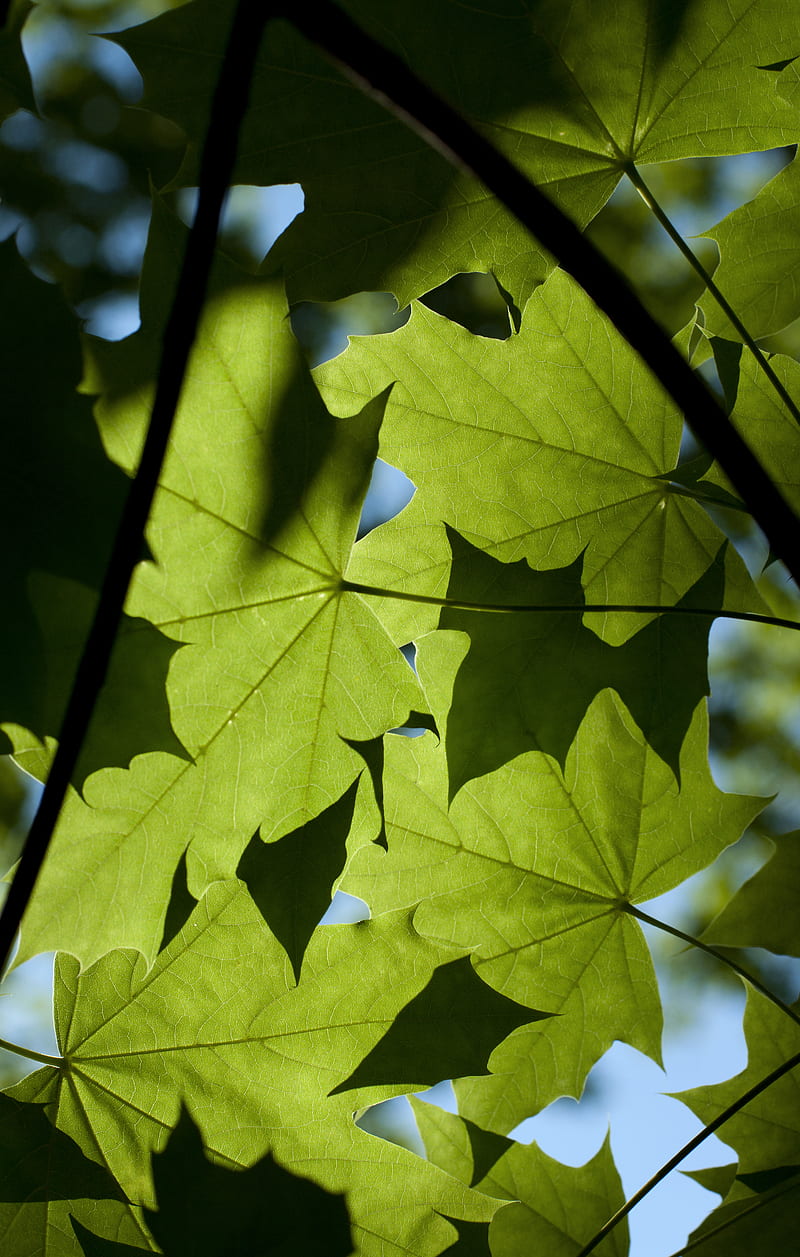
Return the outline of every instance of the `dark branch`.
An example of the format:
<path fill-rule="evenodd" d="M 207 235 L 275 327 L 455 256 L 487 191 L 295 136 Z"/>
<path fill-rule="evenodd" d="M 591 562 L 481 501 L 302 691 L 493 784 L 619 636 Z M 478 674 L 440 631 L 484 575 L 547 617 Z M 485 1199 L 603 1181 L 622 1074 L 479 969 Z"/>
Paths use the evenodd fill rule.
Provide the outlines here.
<path fill-rule="evenodd" d="M 709 390 L 684 360 L 620 274 L 561 211 L 529 179 L 447 103 L 413 73 L 403 61 L 367 34 L 330 0 L 283 0 L 282 15 L 340 65 L 350 78 L 424 138 L 450 162 L 474 176 L 542 243 L 564 270 L 571 274 L 642 358 L 683 413 L 692 432 L 718 462 L 769 541 L 773 553 L 782 560 L 800 588 L 800 522 Z"/>
<path fill-rule="evenodd" d="M 245 111 L 260 38 L 271 10 L 260 0 L 239 0 L 214 96 L 201 162 L 198 207 L 189 237 L 168 322 L 165 329 L 153 408 L 141 460 L 122 514 L 96 612 L 72 686 L 51 770 L 0 918 L 0 966 L 4 968 L 45 856 L 103 685 L 133 570 L 142 556 L 144 531 L 164 458 L 208 284 L 223 201 L 233 173 L 238 137 Z"/>

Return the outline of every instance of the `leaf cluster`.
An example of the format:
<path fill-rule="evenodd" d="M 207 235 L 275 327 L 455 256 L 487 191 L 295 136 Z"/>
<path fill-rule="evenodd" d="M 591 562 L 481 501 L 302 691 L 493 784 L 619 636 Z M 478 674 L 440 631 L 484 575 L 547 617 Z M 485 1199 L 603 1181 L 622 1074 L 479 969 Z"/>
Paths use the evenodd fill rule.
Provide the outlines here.
<path fill-rule="evenodd" d="M 179 397 L 144 534 L 126 538 L 137 559 L 112 652 L 36 887 L 26 901 L 17 961 L 55 950 L 56 1058 L 4 1043 L 41 1066 L 0 1098 L 0 1236 L 9 1257 L 121 1257 L 132 1254 L 516 1257 L 534 1251 L 557 1257 L 629 1251 L 622 1188 L 608 1143 L 583 1167 L 564 1166 L 511 1132 L 560 1096 L 580 1097 L 592 1067 L 617 1039 L 660 1061 L 664 1013 L 644 923 L 710 956 L 747 984 L 748 1066 L 738 1078 L 681 1097 L 710 1129 L 720 1123 L 739 1163 L 698 1176 L 723 1199 L 687 1245 L 705 1256 L 791 1250 L 800 1163 L 797 1081 L 800 1012 L 746 968 L 745 947 L 797 957 L 798 834 L 777 835 L 774 855 L 695 938 L 643 907 L 707 867 L 740 838 L 767 800 L 718 788 L 708 756 L 708 634 L 714 620 L 757 620 L 792 646 L 797 604 L 753 576 L 753 539 L 766 491 L 729 481 L 720 464 L 738 434 L 764 465 L 767 497 L 796 509 L 800 492 L 800 367 L 759 344 L 798 318 L 796 161 L 708 233 L 721 258 L 713 276 L 665 214 L 645 166 L 785 148 L 798 140 L 800 17 L 778 0 L 528 0 L 467 7 L 450 0 L 346 0 L 356 47 L 385 49 L 438 95 L 421 94 L 422 127 L 351 73 L 335 40 L 337 10 L 323 2 L 261 13 L 250 1 L 192 0 L 113 36 L 144 77 L 136 134 L 160 138 L 150 171 L 151 219 L 140 284 L 141 328 L 117 343 L 84 333 L 58 288 L 41 281 L 6 241 L 3 355 L 11 450 L 3 474 L 8 602 L 0 695 L 3 748 L 51 790 L 91 661 L 81 654 L 97 608 L 108 605 L 130 483 L 148 460 L 149 425 L 169 383 Z M 692 268 L 698 303 L 675 342 L 688 364 L 713 366 L 725 406 L 717 446 L 686 455 L 680 394 L 654 375 L 560 257 L 537 242 L 478 166 L 485 139 L 584 230 L 625 179 Z M 185 370 L 169 349 L 184 331 L 187 260 L 202 255 L 204 196 L 215 192 L 214 127 L 242 185 L 302 184 L 306 206 L 258 266 L 243 268 L 208 235 L 209 276 Z M 311 371 L 289 316 L 298 303 L 338 301 L 363 291 L 390 292 L 411 315 L 396 331 L 353 338 L 344 353 Z M 412 1100 L 426 1157 L 369 1134 L 358 1120 L 371 1105 L 454 1079 L 458 1114 Z M 477 271 L 490 276 L 505 323 L 502 340 L 455 321 L 446 284 Z M 0 110 L 37 110 L 19 39 L 29 6 L 14 4 L 0 39 Z M 362 511 L 377 458 L 403 471 L 415 490 L 405 510 L 361 536 Z M 240 19 L 258 27 L 244 123 L 227 125 L 225 82 L 250 75 L 235 37 Z M 436 96 L 466 119 L 475 162 L 451 161 Z M 323 920 L 337 888 L 365 900 L 368 919 L 338 925 Z M 173 210 L 176 193 L 200 185 L 200 211 L 190 234 Z"/>

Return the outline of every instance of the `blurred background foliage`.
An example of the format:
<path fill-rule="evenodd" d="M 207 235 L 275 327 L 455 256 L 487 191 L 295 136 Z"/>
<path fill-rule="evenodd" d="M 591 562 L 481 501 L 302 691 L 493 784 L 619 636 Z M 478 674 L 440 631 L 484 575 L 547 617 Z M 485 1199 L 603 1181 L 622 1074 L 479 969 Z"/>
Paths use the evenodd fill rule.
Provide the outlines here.
<path fill-rule="evenodd" d="M 43 0 L 32 6 L 25 28 L 24 49 L 33 75 L 37 112 L 18 111 L 0 126 L 0 237 L 16 232 L 18 247 L 37 274 L 60 285 L 89 332 L 115 339 L 133 332 L 138 324 L 137 287 L 150 214 L 150 189 L 167 184 L 182 158 L 182 135 L 175 125 L 136 106 L 143 90 L 139 74 L 122 49 L 96 35 L 131 26 L 175 5 L 166 0 Z M 743 840 L 705 873 L 697 876 L 671 905 L 672 921 L 692 934 L 699 933 L 732 893 L 770 854 L 769 836 L 798 826 L 800 792 L 798 788 L 800 676 L 793 633 L 727 622 L 716 626 L 713 637 L 712 757 L 718 781 L 725 789 L 778 796 Z M 675 334 L 690 318 L 702 285 L 631 186 L 624 182 L 588 230 L 593 241 L 618 265 L 668 331 Z M 647 168 L 645 175 L 654 193 L 684 236 L 693 238 L 749 198 L 793 156 L 789 149 L 728 159 L 701 159 Z M 386 293 L 360 294 L 333 304 L 303 303 L 292 311 L 294 329 L 313 364 L 344 349 L 347 335 L 392 331 L 408 317 Z M 226 222 L 223 246 L 245 269 L 254 270 L 277 233 L 302 206 L 302 192 L 295 187 L 267 204 L 260 189 L 237 189 Z M 490 275 L 461 275 L 424 298 L 431 307 L 480 336 L 508 338 L 516 316 Z M 738 985 L 731 972 L 700 952 L 677 948 L 662 936 L 652 940 L 673 1024 L 694 1015 L 686 991 Z M 0 765 L 0 838 L 5 869 L 16 859 L 25 793 L 12 766 Z M 788 998 L 797 995 L 798 962 L 749 951 L 739 957 Z M 718 515 L 756 575 L 767 560 L 762 540 L 737 517 Z M 368 505 L 365 527 L 376 524 L 406 498 L 384 469 Z M 772 567 L 760 577 L 778 615 L 798 615 L 798 603 L 780 569 Z M 404 1141 L 409 1138 L 407 1121 L 373 1115 L 362 1120 L 378 1133 Z M 798 355 L 800 338 L 796 325 L 769 339 L 766 349 Z M 716 247 L 711 240 L 693 240 L 693 246 L 708 269 L 716 265 Z M 188 220 L 192 198 L 185 193 L 171 194 L 174 207 Z"/>

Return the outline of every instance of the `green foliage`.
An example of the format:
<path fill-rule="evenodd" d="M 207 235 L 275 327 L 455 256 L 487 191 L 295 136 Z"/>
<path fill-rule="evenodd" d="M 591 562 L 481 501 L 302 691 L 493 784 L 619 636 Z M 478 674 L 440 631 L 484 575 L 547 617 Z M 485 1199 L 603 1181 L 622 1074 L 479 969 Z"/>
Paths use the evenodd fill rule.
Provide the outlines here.
<path fill-rule="evenodd" d="M 0 1237 L 8 1257 L 114 1257 L 122 1254 L 413 1257 L 577 1257 L 624 1201 L 609 1145 L 576 1169 L 512 1138 L 517 1124 L 561 1096 L 581 1097 L 590 1069 L 617 1039 L 660 1061 L 664 1009 L 638 906 L 681 885 L 735 844 L 767 800 L 718 788 L 708 761 L 708 633 L 716 616 L 795 617 L 796 602 L 755 577 L 747 510 L 709 458 L 686 456 L 680 411 L 611 324 L 497 201 L 282 20 L 267 23 L 236 163 L 238 183 L 302 183 L 307 206 L 258 267 L 243 270 L 220 248 L 106 682 L 23 927 L 17 961 L 54 949 L 57 1059 L 18 1048 L 42 1067 L 0 1097 Z M 9 425 L 3 480 L 7 544 L 2 733 L 21 766 L 44 781 L 124 500 L 141 455 L 187 234 L 174 209 L 176 189 L 193 186 L 233 5 L 194 0 L 115 36 L 144 75 L 144 130 L 182 138 L 179 173 L 154 149 L 151 228 L 140 282 L 141 329 L 117 343 L 85 335 L 60 293 L 34 276 L 9 241 L 0 256 L 6 282 L 2 347 Z M 800 55 L 800 18 L 780 0 L 639 0 L 426 5 L 352 0 L 346 10 L 461 111 L 585 227 L 627 175 L 664 224 L 638 166 L 790 146 L 800 133 L 792 59 Z M 796 1073 L 788 1072 L 724 1123 L 739 1164 L 700 1179 L 725 1199 L 691 1240 L 700 1254 L 790 1251 L 800 1162 Z M 717 284 L 756 338 L 775 333 L 796 317 L 796 162 L 708 234 L 721 250 Z M 733 420 L 795 505 L 800 484 L 798 427 L 759 362 L 707 290 L 679 345 L 714 364 Z M 697 945 L 724 963 L 731 948 L 758 947 L 797 956 L 797 835 L 782 837 L 771 861 L 723 906 Z M 364 336 L 312 374 L 291 324 L 292 306 L 376 289 L 414 303 L 408 322 L 389 334 Z M 800 1013 L 758 983 L 748 996 L 746 1071 L 681 1097 L 707 1123 L 798 1053 Z M 369 1106 L 453 1078 L 460 1113 L 412 1101 L 426 1157 L 370 1134 L 357 1121 Z M 501 341 L 471 332 L 446 281 L 476 270 L 491 274 L 508 307 Z M 412 480 L 415 497 L 402 513 L 357 541 L 363 504 L 378 455 Z M 0 41 L 0 109 L 34 108 L 18 38 L 27 7 L 18 5 Z M 364 898 L 370 920 L 321 925 L 336 888 Z M 772 359 L 777 380 L 800 401 L 795 361 Z M 602 1255 L 629 1251 L 624 1220 L 598 1244 Z M 19 802 L 10 786 L 3 819 L 12 825 Z"/>

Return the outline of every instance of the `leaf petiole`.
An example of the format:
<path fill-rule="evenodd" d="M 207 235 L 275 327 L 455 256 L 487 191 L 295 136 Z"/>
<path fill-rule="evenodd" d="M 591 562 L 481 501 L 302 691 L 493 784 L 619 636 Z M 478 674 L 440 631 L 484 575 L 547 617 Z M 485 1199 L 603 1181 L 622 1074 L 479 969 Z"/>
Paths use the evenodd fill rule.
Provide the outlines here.
<path fill-rule="evenodd" d="M 370 597 L 377 597 L 468 611 L 480 611 L 499 614 L 504 613 L 544 613 L 559 614 L 567 612 L 597 614 L 616 612 L 689 615 L 754 622 L 800 631 L 800 622 L 756 613 L 732 611 L 717 609 L 655 604 L 520 604 L 484 603 L 450 599 L 431 595 L 416 594 L 343 580 L 340 587 L 341 591 L 355 593 Z"/>
<path fill-rule="evenodd" d="M 659 929 L 704 952 L 724 964 L 771 1002 L 797 1024 L 800 1025 L 800 1015 L 796 1012 L 765 985 L 758 978 L 725 953 L 680 929 L 649 915 L 633 905 L 627 904 L 623 909 L 630 915 L 642 922 Z"/>
<path fill-rule="evenodd" d="M 65 1062 L 63 1057 L 57 1057 L 37 1052 L 33 1049 L 27 1048 L 13 1043 L 4 1039 L 0 1038 L 0 1048 L 4 1049 L 18 1055 L 44 1065 L 52 1066 L 56 1068 L 63 1068 Z"/>

